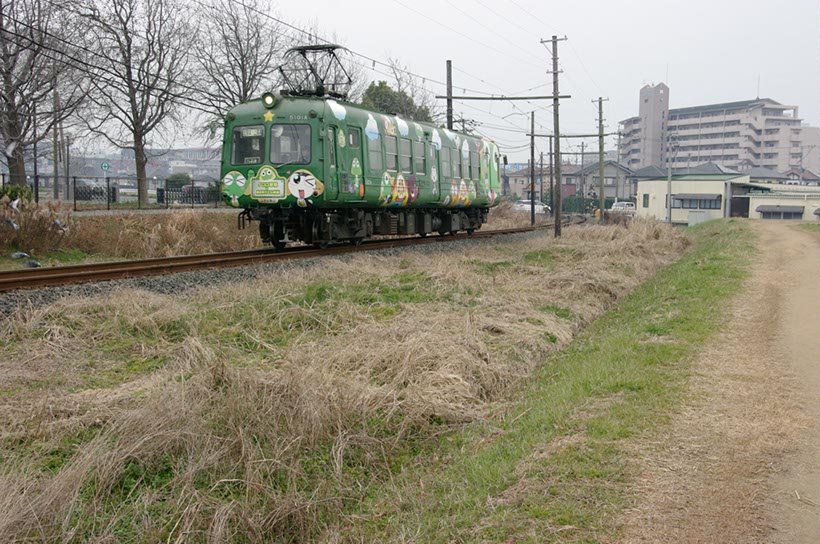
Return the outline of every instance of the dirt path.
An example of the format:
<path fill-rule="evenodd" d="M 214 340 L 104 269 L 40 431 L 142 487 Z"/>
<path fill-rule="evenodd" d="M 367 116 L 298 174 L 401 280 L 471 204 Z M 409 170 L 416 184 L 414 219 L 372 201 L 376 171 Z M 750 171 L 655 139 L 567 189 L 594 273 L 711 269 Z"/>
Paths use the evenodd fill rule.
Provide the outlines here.
<path fill-rule="evenodd" d="M 638 485 L 639 500 L 623 519 L 626 530 L 622 542 L 729 543 L 820 543 L 820 306 L 820 236 L 781 222 L 756 222 L 751 225 L 759 238 L 752 273 L 742 293 L 732 304 L 726 327 L 695 361 L 690 402 L 673 418 L 669 434 L 656 442 L 640 444 L 633 453 L 643 475 Z"/>

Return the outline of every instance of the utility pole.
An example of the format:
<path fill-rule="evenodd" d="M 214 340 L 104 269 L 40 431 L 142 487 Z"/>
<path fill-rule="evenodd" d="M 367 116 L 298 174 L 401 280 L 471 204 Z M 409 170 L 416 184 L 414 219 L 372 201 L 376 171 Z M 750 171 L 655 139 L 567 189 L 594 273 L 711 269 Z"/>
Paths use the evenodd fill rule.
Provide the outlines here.
<path fill-rule="evenodd" d="M 604 190 L 605 186 L 604 181 L 604 139 L 603 98 L 599 97 L 598 101 L 599 121 L 599 184 L 600 192 L 599 199 L 600 221 L 602 225 L 604 223 L 605 203 L 605 199 Z"/>
<path fill-rule="evenodd" d="M 531 225 L 535 226 L 535 178 L 534 174 L 535 162 L 535 111 L 531 111 L 531 144 L 530 173 L 530 186 L 531 218 Z"/>
<path fill-rule="evenodd" d="M 584 170 L 585 166 L 585 143 L 583 140 L 580 145 L 581 149 L 581 166 L 580 175 L 580 198 L 581 196 L 580 208 L 581 214 L 585 214 L 585 204 L 586 174 Z"/>
<path fill-rule="evenodd" d="M 553 144 L 552 137 L 550 134 L 549 139 L 549 161 L 550 183 L 550 199 L 549 204 L 551 213 L 554 213 L 554 175 L 553 152 Z"/>
<path fill-rule="evenodd" d="M 540 192 L 540 202 L 543 203 L 544 201 L 544 193 L 543 195 L 544 187 L 544 171 L 543 173 L 544 167 L 544 153 L 540 151 L 540 166 L 539 170 Z"/>
<path fill-rule="evenodd" d="M 561 163 L 560 140 L 559 117 L 559 85 L 558 76 L 559 72 L 558 67 L 558 46 L 559 38 L 553 34 L 551 41 L 552 49 L 553 100 L 554 146 L 557 193 L 555 201 L 554 237 L 561 237 L 562 202 L 561 185 Z M 546 43 L 546 40 L 541 40 L 541 43 Z"/>
<path fill-rule="evenodd" d="M 671 146 L 670 141 L 671 137 L 669 133 L 667 133 L 667 151 L 666 155 L 667 163 L 667 180 L 666 203 L 666 222 L 670 224 L 672 223 L 671 214 L 671 179 L 672 173 L 671 150 Z"/>
<path fill-rule="evenodd" d="M 53 98 L 53 106 L 55 118 L 55 121 L 52 127 L 53 164 L 52 190 L 54 200 L 59 200 L 59 185 L 58 181 L 59 177 L 59 162 L 61 153 L 58 142 L 58 131 L 59 127 L 57 118 L 57 113 L 59 110 L 59 101 L 56 82 L 54 85 Z"/>
<path fill-rule="evenodd" d="M 33 168 L 34 182 L 33 189 L 34 199 L 36 203 L 39 203 L 39 183 L 38 164 L 37 141 L 37 112 L 36 103 L 33 106 L 33 117 L 32 121 L 33 131 L 33 137 L 34 141 L 33 146 L 33 153 L 34 163 Z"/>
<path fill-rule="evenodd" d="M 447 94 L 446 111 L 447 127 L 449 130 L 453 130 L 453 106 L 452 71 L 452 60 L 446 60 L 446 80 Z"/>

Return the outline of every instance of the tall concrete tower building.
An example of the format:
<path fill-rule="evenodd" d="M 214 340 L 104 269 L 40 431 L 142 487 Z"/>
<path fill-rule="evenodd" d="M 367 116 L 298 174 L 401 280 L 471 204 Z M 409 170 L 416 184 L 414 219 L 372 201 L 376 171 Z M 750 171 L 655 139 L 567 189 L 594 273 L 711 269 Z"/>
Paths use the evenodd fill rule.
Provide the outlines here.
<path fill-rule="evenodd" d="M 663 164 L 665 156 L 665 142 L 666 130 L 669 112 L 669 89 L 663 82 L 656 85 L 646 85 L 640 90 L 639 115 L 621 122 L 621 149 L 627 151 L 626 155 L 622 154 L 621 161 L 634 170 L 646 166 Z"/>

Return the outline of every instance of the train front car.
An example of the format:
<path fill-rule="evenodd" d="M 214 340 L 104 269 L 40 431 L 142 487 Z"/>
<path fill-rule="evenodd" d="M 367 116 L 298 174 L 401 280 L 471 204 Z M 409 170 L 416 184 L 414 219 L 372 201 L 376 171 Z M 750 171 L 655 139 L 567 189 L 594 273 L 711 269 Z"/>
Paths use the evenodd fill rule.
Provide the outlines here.
<path fill-rule="evenodd" d="M 272 94 L 265 94 L 262 98 L 237 105 L 226 115 L 222 159 L 222 195 L 227 204 L 237 208 L 244 208 L 246 217 L 259 221 L 261 239 L 282 248 L 290 240 L 314 240 L 304 236 L 304 230 L 313 231 L 303 224 L 308 215 L 297 211 L 320 204 L 324 190 L 322 146 L 319 139 L 320 125 L 318 117 L 324 106 L 323 100 L 300 99 L 297 104 Z M 287 232 L 294 229 L 301 232 Z"/>
<path fill-rule="evenodd" d="M 373 234 L 402 235 L 475 231 L 485 222 L 489 208 L 498 203 L 500 183 L 498 147 L 491 141 L 365 109 L 326 97 L 264 95 L 262 99 L 235 106 L 227 116 L 223 157 L 223 196 L 230 205 L 244 209 L 244 215 L 259 222 L 262 239 L 279 248 L 294 240 L 320 246 L 339 241 L 359 242 Z"/>

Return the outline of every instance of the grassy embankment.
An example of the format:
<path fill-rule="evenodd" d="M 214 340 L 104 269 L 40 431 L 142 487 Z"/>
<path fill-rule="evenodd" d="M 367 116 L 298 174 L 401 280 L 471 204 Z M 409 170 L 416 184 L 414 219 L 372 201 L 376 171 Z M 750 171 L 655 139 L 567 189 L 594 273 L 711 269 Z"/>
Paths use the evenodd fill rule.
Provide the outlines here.
<path fill-rule="evenodd" d="M 548 357 L 533 375 L 520 400 L 504 408 L 499 415 L 447 439 L 449 443 L 435 463 L 424 462 L 371 494 L 356 516 L 372 523 L 357 527 L 365 539 L 405 540 L 412 532 L 416 541 L 435 542 L 587 542 L 608 541 L 619 533 L 614 516 L 629 506 L 629 481 L 634 474 L 626 446 L 632 438 L 657 432 L 667 421 L 668 415 L 681 400 L 689 371 L 688 360 L 719 327 L 729 297 L 739 291 L 752 245 L 751 236 L 741 222 L 712 222 L 690 230 L 695 240 L 694 249 L 639 287 L 580 334 L 569 347 Z"/>
<path fill-rule="evenodd" d="M 750 242 L 738 222 L 709 224 L 692 231 L 697 246 L 646 284 L 638 286 L 687 247 L 680 232 L 640 221 L 630 227 L 568 229 L 560 242 L 539 236 L 522 242 L 478 246 L 469 254 L 403 252 L 400 256 L 335 259 L 265 278 L 171 297 L 132 291 L 84 300 L 68 300 L 21 314 L 0 334 L 0 424 L 0 540 L 34 539 L 72 541 L 103 539 L 150 542 L 180 538 L 217 541 L 420 541 L 533 539 L 593 540 L 616 533 L 609 516 L 626 505 L 629 470 L 623 446 L 631 436 L 654 429 L 677 400 L 687 373 L 685 359 L 717 325 L 722 301 L 738 288 L 739 258 Z M 635 291 L 575 339 L 577 330 L 638 285 Z"/>

